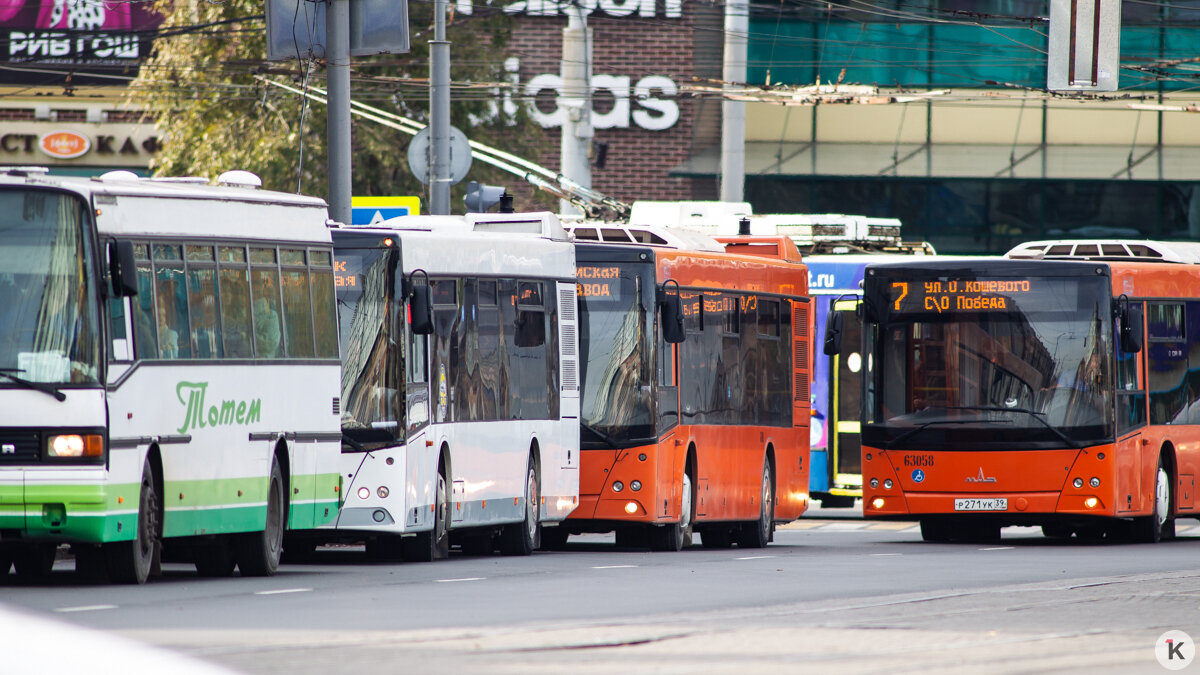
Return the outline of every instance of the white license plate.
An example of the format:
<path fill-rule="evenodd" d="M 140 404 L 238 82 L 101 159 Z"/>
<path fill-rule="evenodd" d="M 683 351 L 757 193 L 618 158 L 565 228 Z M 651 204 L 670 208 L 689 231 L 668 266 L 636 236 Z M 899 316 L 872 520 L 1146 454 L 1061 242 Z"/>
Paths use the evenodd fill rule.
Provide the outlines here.
<path fill-rule="evenodd" d="M 1007 498 L 960 498 L 954 500 L 954 511 L 1006 511 L 1008 507 Z"/>

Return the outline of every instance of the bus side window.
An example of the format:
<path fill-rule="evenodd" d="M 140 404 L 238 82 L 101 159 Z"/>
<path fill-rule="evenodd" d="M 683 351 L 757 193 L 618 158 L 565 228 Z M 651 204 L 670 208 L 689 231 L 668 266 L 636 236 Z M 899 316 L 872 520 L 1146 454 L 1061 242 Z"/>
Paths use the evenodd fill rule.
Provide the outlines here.
<path fill-rule="evenodd" d="M 126 319 L 125 298 L 109 298 L 108 304 L 109 310 L 110 337 L 112 346 L 110 358 L 114 361 L 127 361 L 131 358 Z"/>
<path fill-rule="evenodd" d="M 338 358 L 338 342 L 336 304 L 331 251 L 310 251 L 310 279 L 315 331 L 316 354 L 318 358 Z"/>
<path fill-rule="evenodd" d="M 154 258 L 159 349 L 159 356 L 164 359 L 190 358 L 190 335 L 182 247 L 177 244 L 153 244 L 152 249 Z"/>
<path fill-rule="evenodd" d="M 252 355 L 250 339 L 251 333 L 249 271 L 246 265 L 246 255 L 244 247 L 222 246 L 219 250 L 219 292 L 225 356 L 231 358 L 248 358 Z"/>
<path fill-rule="evenodd" d="M 314 346 L 312 304 L 310 294 L 309 274 L 306 265 L 304 250 L 282 249 L 280 253 L 281 263 L 285 266 L 281 273 L 281 285 L 283 296 L 284 324 L 286 328 L 286 341 L 289 356 L 294 358 L 315 357 Z"/>
<path fill-rule="evenodd" d="M 217 315 L 216 276 L 214 250 L 212 246 L 187 245 L 184 250 L 188 266 L 188 305 L 190 312 L 190 343 L 193 358 L 207 359 L 220 358 L 222 354 Z"/>
<path fill-rule="evenodd" d="M 276 261 L 276 251 L 272 248 L 250 248 L 252 309 L 254 330 L 254 350 L 255 358 L 280 358 L 286 356 L 286 347 L 284 343 L 281 320 L 281 302 L 279 278 L 279 272 Z"/>
<path fill-rule="evenodd" d="M 133 322 L 135 333 L 135 354 L 137 359 L 158 359 L 158 343 L 154 309 L 155 298 L 153 268 L 149 260 L 149 246 L 145 244 L 134 244 L 137 267 L 138 294 L 133 297 Z"/>

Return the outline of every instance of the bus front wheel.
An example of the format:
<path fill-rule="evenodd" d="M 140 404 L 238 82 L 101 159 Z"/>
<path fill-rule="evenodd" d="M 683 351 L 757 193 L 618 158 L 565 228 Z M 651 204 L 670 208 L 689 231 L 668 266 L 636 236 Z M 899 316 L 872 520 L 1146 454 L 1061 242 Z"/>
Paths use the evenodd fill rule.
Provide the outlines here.
<path fill-rule="evenodd" d="M 660 551 L 679 551 L 686 547 L 691 545 L 694 515 L 693 500 L 693 483 L 690 475 L 685 471 L 682 478 L 680 519 L 678 522 L 652 528 L 652 549 Z"/>
<path fill-rule="evenodd" d="M 758 520 L 750 523 L 744 524 L 740 530 L 737 542 L 740 548 L 764 548 L 770 542 L 774 524 L 773 519 L 773 479 L 771 466 L 769 460 L 765 460 L 762 475 L 762 484 L 760 494 L 760 512 Z"/>
<path fill-rule="evenodd" d="M 133 540 L 109 543 L 104 546 L 105 556 L 110 578 L 116 583 L 143 584 L 149 576 L 160 542 L 159 500 L 154 473 L 148 457 L 144 460 L 141 480 L 136 535 Z"/>
<path fill-rule="evenodd" d="M 421 533 L 403 540 L 403 559 L 409 562 L 427 562 L 448 557 L 449 549 L 449 501 L 447 491 L 447 482 L 444 474 L 439 472 L 436 485 L 434 510 L 434 525 L 430 531 Z"/>
<path fill-rule="evenodd" d="M 1146 543 L 1158 543 L 1161 539 L 1171 537 L 1174 533 L 1174 521 L 1171 517 L 1171 478 L 1166 470 L 1160 457 L 1156 473 L 1154 509 L 1149 516 L 1135 518 L 1133 522 L 1135 540 Z"/>

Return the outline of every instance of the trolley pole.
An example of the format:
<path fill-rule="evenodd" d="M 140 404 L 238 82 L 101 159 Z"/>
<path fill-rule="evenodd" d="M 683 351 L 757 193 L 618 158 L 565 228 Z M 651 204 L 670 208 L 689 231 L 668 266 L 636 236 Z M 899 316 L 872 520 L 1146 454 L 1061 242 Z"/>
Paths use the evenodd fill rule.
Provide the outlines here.
<path fill-rule="evenodd" d="M 745 157 L 745 102 L 731 100 L 727 97 L 722 100 L 722 127 L 720 199 L 727 202 L 740 202 L 744 200 Z M 747 74 L 747 47 L 749 23 L 748 18 L 749 0 L 727 0 L 725 12 L 725 32 L 723 78 L 726 90 L 746 82 Z"/>
<path fill-rule="evenodd" d="M 590 121 L 591 105 L 590 79 L 591 61 L 591 39 L 580 3 L 571 3 L 568 16 L 568 25 L 563 30 L 562 58 L 560 68 L 562 83 L 559 105 L 564 112 L 560 145 L 560 173 L 584 188 L 591 188 L 592 178 L 587 148 L 595 134 Z M 560 211 L 564 214 L 582 215 L 581 211 L 567 200 L 560 200 Z"/>
<path fill-rule="evenodd" d="M 435 0 L 435 27 L 434 38 L 430 43 L 430 139 L 431 158 L 430 167 L 430 213 L 434 215 L 450 215 L 450 209 L 450 44 L 446 39 L 446 24 L 447 0 Z"/>
<path fill-rule="evenodd" d="M 328 0 L 326 20 L 327 64 L 327 85 L 328 201 L 330 217 L 338 222 L 351 223 L 352 167 L 351 163 L 350 48 L 350 37 L 349 0 Z"/>

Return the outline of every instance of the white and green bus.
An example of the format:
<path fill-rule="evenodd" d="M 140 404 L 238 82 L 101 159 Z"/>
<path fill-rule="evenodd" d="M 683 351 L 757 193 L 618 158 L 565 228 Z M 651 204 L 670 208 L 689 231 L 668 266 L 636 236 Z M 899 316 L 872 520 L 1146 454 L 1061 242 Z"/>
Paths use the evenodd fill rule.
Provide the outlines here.
<path fill-rule="evenodd" d="M 500 214 L 455 216 L 405 216 L 369 226 L 337 228 L 333 232 L 342 354 L 343 501 L 333 537 L 366 540 L 369 558 L 426 561 L 447 556 L 452 542 L 466 553 L 528 555 L 540 545 L 540 526 L 559 524 L 578 505 L 579 483 L 578 380 L 575 262 L 574 245 L 554 214 L 547 213 Z"/>
<path fill-rule="evenodd" d="M 320 199 L 260 190 L 253 174 L 228 172 L 212 187 L 203 179 L 141 179 L 126 171 L 90 178 L 63 177 L 26 167 L 0 169 L 0 572 L 34 576 L 50 572 L 58 546 L 70 543 L 80 569 L 106 572 L 114 582 L 143 583 L 163 558 L 192 560 L 202 575 L 271 575 L 277 569 L 285 530 L 308 530 L 325 524 L 337 516 L 340 443 L 339 367 L 331 241 L 325 203 Z"/>

